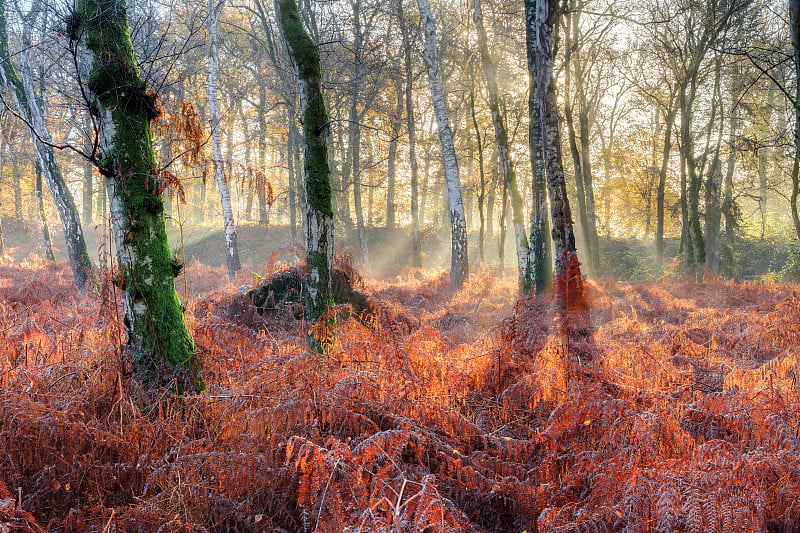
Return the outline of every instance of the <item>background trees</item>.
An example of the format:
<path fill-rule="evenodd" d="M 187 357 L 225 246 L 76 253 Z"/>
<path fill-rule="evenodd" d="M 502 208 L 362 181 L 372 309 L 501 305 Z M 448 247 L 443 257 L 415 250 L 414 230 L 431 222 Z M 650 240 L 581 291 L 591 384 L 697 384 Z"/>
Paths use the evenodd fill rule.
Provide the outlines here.
<path fill-rule="evenodd" d="M 788 20 L 782 6 L 768 0 L 720 0 L 716 3 L 602 0 L 575 0 L 563 5 L 554 45 L 553 80 L 558 87 L 557 111 L 564 119 L 560 142 L 567 197 L 575 208 L 576 247 L 589 272 L 629 274 L 619 250 L 634 239 L 641 243 L 627 257 L 641 267 L 637 275 L 653 275 L 679 256 L 684 267 L 696 273 L 708 268 L 726 274 L 780 269 L 788 257 L 796 220 L 792 215 L 793 88 L 795 83 Z M 320 52 L 322 82 L 329 113 L 333 215 L 343 244 L 361 266 L 379 273 L 389 266 L 445 266 L 454 257 L 454 280 L 464 278 L 469 259 L 503 268 L 514 245 L 522 287 L 547 287 L 553 200 L 546 200 L 544 139 L 536 125 L 544 116 L 536 98 L 536 61 L 535 2 L 485 1 L 456 6 L 430 2 L 430 17 L 421 17 L 416 2 L 331 1 L 298 3 L 298 12 Z M 162 115 L 178 121 L 190 114 L 201 127 L 196 158 L 185 158 L 187 137 L 173 127 L 157 127 L 154 140 L 159 167 L 168 167 L 190 206 L 177 214 L 178 204 L 167 200 L 166 211 L 172 249 L 179 247 L 178 224 L 190 246 L 237 221 L 246 235 L 256 223 L 271 230 L 268 246 L 277 249 L 307 231 L 303 215 L 308 195 L 300 173 L 304 164 L 299 96 L 285 44 L 278 37 L 274 5 L 260 0 L 229 2 L 216 25 L 219 56 L 214 107 L 205 67 L 212 35 L 207 1 L 173 0 L 169 13 L 146 0 L 137 0 L 129 14 L 134 48 L 141 59 L 143 76 L 159 95 Z M 81 90 L 67 51 L 63 9 L 45 3 L 30 47 L 45 69 L 33 62 L 29 77 L 48 107 L 43 119 L 57 146 L 71 145 L 93 158 L 100 150 L 78 108 Z M 17 239 L 21 229 L 54 216 L 51 200 L 45 196 L 42 211 L 27 208 L 23 199 L 35 193 L 36 173 L 29 150 L 8 132 L 22 125 L 13 115 L 5 116 L 0 208 L 8 248 L 43 247 L 41 238 Z M 105 193 L 79 157 L 57 149 L 54 156 L 90 234 L 89 252 L 97 251 L 94 224 L 103 220 Z M 437 24 L 439 81 L 429 87 L 422 22 Z M 10 64 L 25 57 L 22 15 L 6 7 Z M 442 152 L 436 116 L 446 111 L 459 173 L 456 181 L 448 142 Z M 207 189 L 212 176 L 220 190 L 228 189 L 229 203 Z M 63 232 L 52 232 L 56 255 L 65 249 Z M 243 262 L 256 251 L 252 245 L 242 247 Z M 519 163 L 526 153 L 531 165 Z"/>

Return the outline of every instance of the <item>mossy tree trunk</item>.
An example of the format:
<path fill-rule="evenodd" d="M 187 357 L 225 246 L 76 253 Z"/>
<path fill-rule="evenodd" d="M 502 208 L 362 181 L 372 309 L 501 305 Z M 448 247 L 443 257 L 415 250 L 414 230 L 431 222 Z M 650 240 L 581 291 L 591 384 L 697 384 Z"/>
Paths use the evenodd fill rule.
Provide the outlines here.
<path fill-rule="evenodd" d="M 529 147 L 532 172 L 533 201 L 529 244 L 531 256 L 529 262 L 533 271 L 533 282 L 536 293 L 540 293 L 552 286 L 552 268 L 550 227 L 547 200 L 547 184 L 544 157 L 541 101 L 537 96 L 536 85 L 537 81 L 536 60 L 536 0 L 524 0 L 526 23 L 526 50 L 529 81 L 528 105 L 529 117 Z"/>
<path fill-rule="evenodd" d="M 155 116 L 154 97 L 145 86 L 135 59 L 127 21 L 126 0 L 77 0 L 71 22 L 71 38 L 78 40 L 86 56 L 88 72 L 84 76 L 92 101 L 91 110 L 98 125 L 102 155 L 98 168 L 105 178 L 120 272 L 128 344 L 133 348 L 133 365 L 140 379 L 147 382 L 176 379 L 174 385 L 180 392 L 188 387 L 201 389 L 200 365 L 184 319 L 183 308 L 174 287 L 174 279 L 182 266 L 172 257 L 168 244 L 163 215 L 163 199 L 158 187 L 150 123 Z M 165 362 L 172 375 L 160 376 Z"/>
<path fill-rule="evenodd" d="M 319 52 L 304 26 L 299 13 L 296 0 L 276 0 L 279 25 L 296 69 L 299 84 L 304 138 L 304 169 L 306 196 L 307 264 L 308 276 L 306 300 L 306 316 L 309 321 L 315 321 L 333 305 L 331 290 L 331 268 L 333 256 L 333 211 L 328 152 L 329 121 L 322 93 L 322 78 Z"/>
<path fill-rule="evenodd" d="M 214 173 L 218 187 L 223 215 L 223 222 L 226 258 L 226 263 L 230 280 L 234 279 L 241 266 L 239 255 L 237 234 L 233 214 L 230 191 L 225 174 L 222 152 L 218 98 L 217 97 L 218 36 L 217 28 L 226 0 L 208 0 L 209 30 L 208 74 L 209 121 L 211 128 Z"/>
<path fill-rule="evenodd" d="M 514 229 L 517 256 L 518 278 L 519 291 L 523 294 L 530 293 L 533 289 L 532 269 L 529 263 L 530 257 L 530 250 L 526 232 L 523 200 L 518 187 L 505 120 L 500 108 L 499 98 L 496 75 L 496 65 L 489 49 L 487 33 L 483 20 L 481 0 L 474 0 L 473 20 L 476 26 L 481 61 L 488 93 L 488 101 L 495 133 L 496 144 L 503 172 L 504 182 L 510 198 L 511 206 L 511 217 Z"/>
<path fill-rule="evenodd" d="M 453 287 L 460 288 L 467 279 L 469 274 L 466 225 L 463 206 L 459 170 L 452 133 L 450 126 L 443 87 L 439 70 L 439 53 L 435 21 L 428 0 L 417 0 L 421 18 L 421 24 L 424 37 L 424 57 L 428 70 L 428 76 L 433 106 L 438 128 L 446 185 L 451 228 L 451 259 L 450 282 Z"/>
<path fill-rule="evenodd" d="M 5 14 L 5 0 L 0 0 L 0 75 L 4 84 L 10 89 L 21 115 L 25 118 L 30 129 L 37 161 L 42 171 L 60 216 L 70 262 L 76 284 L 82 289 L 85 285 L 92 267 L 85 241 L 78 211 L 56 159 L 53 149 L 50 145 L 51 137 L 44 121 L 44 117 L 34 91 L 31 50 L 30 30 L 36 16 L 37 3 L 24 21 L 22 49 L 20 55 L 22 71 L 22 77 L 17 74 L 9 53 L 7 26 Z"/>

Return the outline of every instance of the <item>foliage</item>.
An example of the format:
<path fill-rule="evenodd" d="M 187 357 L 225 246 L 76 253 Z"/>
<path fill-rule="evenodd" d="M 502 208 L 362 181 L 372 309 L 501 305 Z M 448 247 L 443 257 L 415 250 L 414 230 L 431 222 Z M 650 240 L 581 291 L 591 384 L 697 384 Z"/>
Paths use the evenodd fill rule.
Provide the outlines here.
<path fill-rule="evenodd" d="M 0 266 L 0 449 L 0 526 L 29 512 L 44 529 L 127 531 L 430 531 L 795 531 L 800 519 L 800 446 L 796 430 L 800 417 L 796 373 L 800 360 L 800 309 L 795 288 L 767 282 L 684 284 L 669 279 L 655 283 L 589 282 L 583 290 L 591 311 L 583 325 L 557 312 L 551 296 L 526 297 L 511 307 L 507 296 L 516 284 L 479 271 L 459 293 L 449 289 L 446 272 L 431 278 L 413 272 L 390 283 L 367 282 L 367 291 L 382 310 L 369 325 L 349 318 L 338 321 L 335 345 L 323 357 L 309 352 L 300 321 L 280 321 L 236 306 L 237 288 L 231 284 L 213 288 L 224 270 L 189 265 L 193 286 L 187 319 L 205 359 L 207 391 L 193 397 L 137 390 L 118 340 L 120 310 L 111 291 L 102 308 L 100 294 L 80 294 L 70 282 L 68 267 L 31 261 L 23 266 Z M 577 354 L 567 376 L 564 360 Z M 20 486 L 22 506 L 13 502 Z M 574 288 L 566 301 L 578 302 Z"/>

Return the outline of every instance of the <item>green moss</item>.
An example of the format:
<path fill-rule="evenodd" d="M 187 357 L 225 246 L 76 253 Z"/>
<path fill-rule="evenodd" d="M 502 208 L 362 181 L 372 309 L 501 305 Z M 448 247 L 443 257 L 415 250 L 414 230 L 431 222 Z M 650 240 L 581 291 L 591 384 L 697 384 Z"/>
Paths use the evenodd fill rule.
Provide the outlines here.
<path fill-rule="evenodd" d="M 73 19 L 83 21 L 85 44 L 96 58 L 87 84 L 99 102 L 99 120 L 113 122 L 114 138 L 104 149 L 102 164 L 112 174 L 106 178 L 113 180 L 115 201 L 123 204 L 124 232 L 120 237 L 131 252 L 133 263 L 123 264 L 128 340 L 142 354 L 152 354 L 160 364 L 153 363 L 146 358 L 138 362 L 143 380 L 158 373 L 159 365 L 165 363 L 175 370 L 178 391 L 184 388 L 183 382 L 192 382 L 198 391 L 204 385 L 200 372 L 202 363 L 195 352 L 183 315 L 183 308 L 174 287 L 174 277 L 180 268 L 169 250 L 163 215 L 163 201 L 155 179 L 155 158 L 152 146 L 150 123 L 154 113 L 153 95 L 148 94 L 136 63 L 128 29 L 125 0 L 78 0 Z"/>

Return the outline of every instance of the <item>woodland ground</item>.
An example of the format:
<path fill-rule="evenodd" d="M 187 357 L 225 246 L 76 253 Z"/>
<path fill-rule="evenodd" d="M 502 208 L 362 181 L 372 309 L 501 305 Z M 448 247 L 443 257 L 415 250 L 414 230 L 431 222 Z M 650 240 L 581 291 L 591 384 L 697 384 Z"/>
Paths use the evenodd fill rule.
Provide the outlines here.
<path fill-rule="evenodd" d="M 800 401 L 797 384 L 800 361 L 800 303 L 796 287 L 764 282 L 708 281 L 702 285 L 673 279 L 634 284 L 605 279 L 588 283 L 589 316 L 560 316 L 550 294 L 513 301 L 514 282 L 479 270 L 461 292 L 450 292 L 445 274 L 408 273 L 388 280 L 364 282 L 377 313 L 367 320 L 341 319 L 336 347 L 324 358 L 307 352 L 303 321 L 264 318 L 240 295 L 239 286 L 259 282 L 251 274 L 226 284 L 224 270 L 191 263 L 187 270 L 187 319 L 206 364 L 206 392 L 180 398 L 163 391 L 142 391 L 130 380 L 126 351 L 120 348 L 120 312 L 108 273 L 100 275 L 98 286 L 84 294 L 75 291 L 67 265 L 30 260 L 0 263 L 0 531 L 364 531 L 800 531 Z M 274 261 L 244 270 L 266 274 L 284 266 Z"/>

